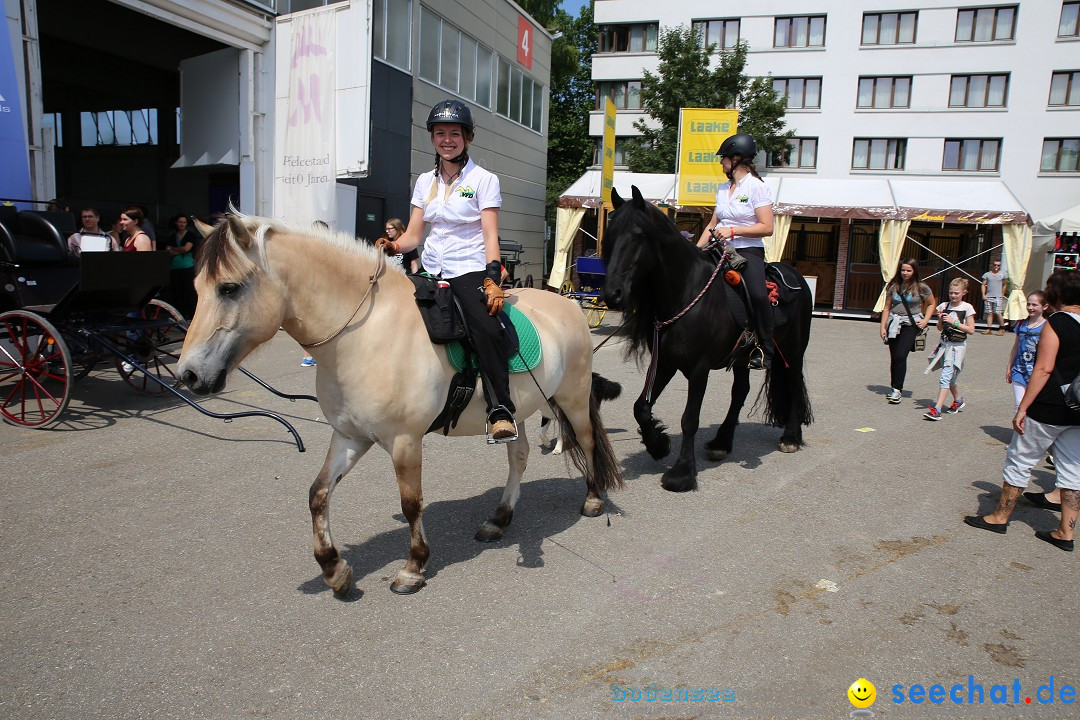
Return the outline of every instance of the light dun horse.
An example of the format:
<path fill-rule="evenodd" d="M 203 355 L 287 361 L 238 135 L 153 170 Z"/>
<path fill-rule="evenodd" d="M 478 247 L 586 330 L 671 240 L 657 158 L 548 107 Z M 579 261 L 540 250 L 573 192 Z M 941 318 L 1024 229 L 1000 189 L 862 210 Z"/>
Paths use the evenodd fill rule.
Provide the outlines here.
<path fill-rule="evenodd" d="M 340 480 L 375 443 L 392 456 L 403 513 L 410 525 L 409 559 L 390 587 L 396 593 L 412 593 L 422 588 L 429 549 L 423 527 L 422 436 L 442 409 L 453 373 L 443 348 L 431 344 L 413 297 L 413 284 L 393 267 L 379 277 L 380 253 L 348 236 L 315 229 L 301 230 L 266 219 L 230 213 L 215 227 L 201 226 L 205 236 L 196 283 L 199 300 L 178 364 L 181 380 L 199 395 L 223 389 L 227 374 L 258 346 L 274 337 L 280 326 L 303 346 L 329 340 L 309 350 L 317 360 L 316 384 L 320 407 L 333 432 L 325 461 L 308 494 L 314 534 L 314 554 L 326 583 L 342 598 L 352 588 L 352 570 L 333 543 L 329 522 L 330 496 Z M 537 290 L 521 290 L 506 300 L 531 317 L 541 337 L 543 358 L 533 373 L 513 373 L 510 384 L 519 422 L 519 439 L 507 444 L 510 475 L 495 514 L 477 531 L 477 541 L 497 540 L 511 520 L 530 450 L 522 421 L 552 401 L 563 422 L 563 439 L 588 486 L 582 514 L 597 517 L 603 510 L 602 492 L 622 485 L 621 472 L 598 414 L 599 399 L 592 391 L 592 355 L 588 324 L 576 304 L 555 294 Z M 485 431 L 485 407 L 480 386 L 452 435 L 482 435 Z M 477 455 L 495 451 L 474 440 Z"/>

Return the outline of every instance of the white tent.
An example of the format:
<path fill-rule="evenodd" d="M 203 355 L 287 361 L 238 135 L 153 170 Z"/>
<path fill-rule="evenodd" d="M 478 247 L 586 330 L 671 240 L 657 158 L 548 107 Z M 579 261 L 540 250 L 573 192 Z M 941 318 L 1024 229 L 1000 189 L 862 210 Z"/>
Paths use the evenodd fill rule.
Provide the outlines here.
<path fill-rule="evenodd" d="M 1034 224 L 1033 233 L 1036 237 L 1049 236 L 1054 237 L 1062 233 L 1080 233 L 1080 203 L 1060 213 L 1039 220 Z"/>
<path fill-rule="evenodd" d="M 1025 284 L 1025 291 L 1029 292 L 1041 289 L 1045 284 L 1045 280 L 1053 270 L 1052 252 L 1058 235 L 1069 233 L 1080 233 L 1080 205 L 1076 205 L 1059 213 L 1040 219 L 1034 223 L 1032 255 L 1040 265 L 1038 273 L 1031 273 L 1029 279 Z"/>

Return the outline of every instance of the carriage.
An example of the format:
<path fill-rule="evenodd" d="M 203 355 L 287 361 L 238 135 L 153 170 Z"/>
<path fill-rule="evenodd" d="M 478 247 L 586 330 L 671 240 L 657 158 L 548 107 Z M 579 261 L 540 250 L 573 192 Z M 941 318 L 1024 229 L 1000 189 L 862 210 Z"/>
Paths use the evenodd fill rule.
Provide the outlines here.
<path fill-rule="evenodd" d="M 607 306 L 603 298 L 603 287 L 605 276 L 605 268 L 604 261 L 601 257 L 589 256 L 578 256 L 575 262 L 580 287 L 575 288 L 571 279 L 566 279 L 560 288 L 560 294 L 575 300 L 581 306 L 591 328 L 599 327 L 606 314 Z"/>
<path fill-rule="evenodd" d="M 207 415 L 228 420 L 238 417 L 266 416 L 284 425 L 302 452 L 304 446 L 296 430 L 280 416 L 261 410 L 239 413 L 214 413 L 201 407 L 176 389 L 179 384 L 175 369 L 187 331 L 187 321 L 176 308 L 155 295 L 169 283 L 170 257 L 162 252 L 84 252 L 78 260 L 69 257 L 66 242 L 48 214 L 0 206 L 0 416 L 9 424 L 30 428 L 44 428 L 58 423 L 68 405 L 74 384 L 101 364 L 112 364 L 124 382 L 137 392 L 152 395 L 172 394 Z M 282 394 L 241 368 L 260 385 L 283 398 L 316 400 L 313 396 Z"/>

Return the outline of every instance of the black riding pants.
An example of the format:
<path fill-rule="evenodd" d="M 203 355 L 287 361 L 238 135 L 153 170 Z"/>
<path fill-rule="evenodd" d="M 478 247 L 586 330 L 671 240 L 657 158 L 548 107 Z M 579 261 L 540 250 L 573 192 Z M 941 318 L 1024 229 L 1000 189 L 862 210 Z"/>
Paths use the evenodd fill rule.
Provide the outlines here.
<path fill-rule="evenodd" d="M 911 325 L 902 325 L 897 336 L 889 340 L 891 387 L 897 390 L 903 390 L 906 375 L 908 358 L 914 345 L 917 334 L 917 328 Z"/>
<path fill-rule="evenodd" d="M 471 343 L 478 357 L 487 407 L 489 413 L 501 404 L 511 413 L 515 413 L 516 409 L 510 396 L 506 334 L 499 317 L 489 316 L 485 295 L 482 289 L 485 271 L 476 271 L 447 280 L 461 305 L 469 331 Z"/>
<path fill-rule="evenodd" d="M 770 361 L 774 353 L 773 332 L 773 313 L 766 286 L 764 248 L 737 248 L 738 253 L 748 261 L 742 272 L 744 282 L 753 307 L 755 320 L 755 332 L 764 358 Z"/>

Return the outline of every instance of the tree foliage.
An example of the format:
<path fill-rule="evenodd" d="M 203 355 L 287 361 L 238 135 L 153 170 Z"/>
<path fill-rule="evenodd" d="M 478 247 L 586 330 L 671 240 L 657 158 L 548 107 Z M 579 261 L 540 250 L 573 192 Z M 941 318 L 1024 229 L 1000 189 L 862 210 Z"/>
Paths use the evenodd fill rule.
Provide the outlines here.
<path fill-rule="evenodd" d="M 716 45 L 702 46 L 699 31 L 684 25 L 661 29 L 658 50 L 660 60 L 657 75 L 645 70 L 641 92 L 642 108 L 655 122 L 635 121 L 634 125 L 641 137 L 627 143 L 626 153 L 628 166 L 633 172 L 675 173 L 680 108 L 735 108 L 739 110 L 739 131 L 753 134 L 760 148 L 768 153 L 786 151 L 793 131 L 784 131 L 786 99 L 774 91 L 770 77 L 751 80 L 745 73 L 748 45 L 742 40 L 731 51 L 720 51 L 717 67 L 710 69 L 711 57 L 716 50 Z"/>
<path fill-rule="evenodd" d="M 546 201 L 549 219 L 553 221 L 555 205 L 559 195 L 583 174 L 592 161 L 595 141 L 589 136 L 589 115 L 595 104 L 595 99 L 589 59 L 596 50 L 597 37 L 591 4 L 583 6 L 578 16 L 574 17 L 559 8 L 555 13 L 552 29 L 563 34 L 552 45 L 552 67 L 548 121 L 548 165 Z"/>

